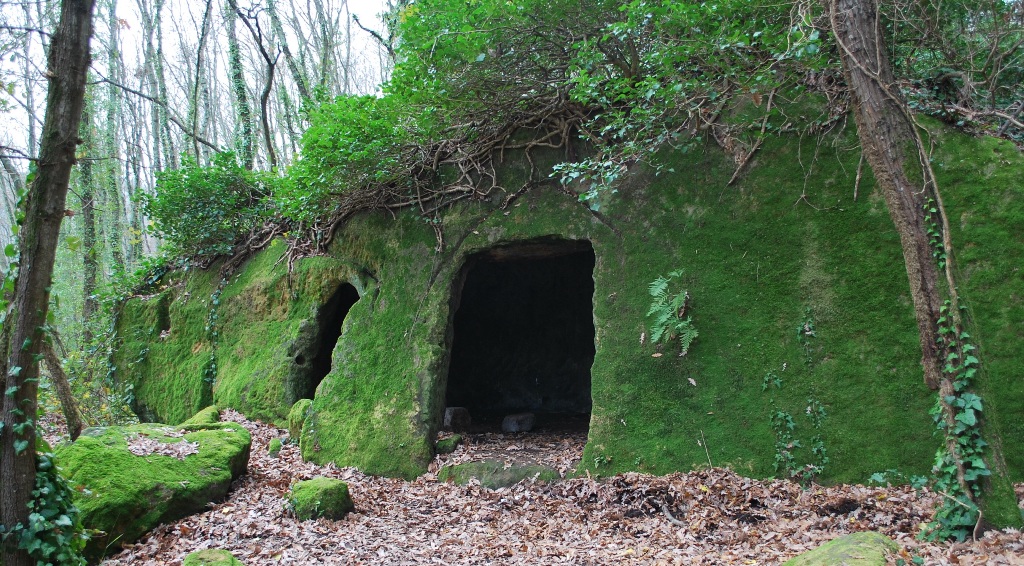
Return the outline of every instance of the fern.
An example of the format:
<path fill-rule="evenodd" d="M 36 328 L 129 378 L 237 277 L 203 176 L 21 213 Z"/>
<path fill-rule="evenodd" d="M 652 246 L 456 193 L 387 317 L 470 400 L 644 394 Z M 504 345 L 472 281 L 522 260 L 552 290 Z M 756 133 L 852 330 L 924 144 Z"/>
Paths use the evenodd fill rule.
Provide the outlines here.
<path fill-rule="evenodd" d="M 649 284 L 649 292 L 653 300 L 646 315 L 653 318 L 650 329 L 652 343 L 662 342 L 668 343 L 678 339 L 681 349 L 679 356 L 686 356 L 693 341 L 698 335 L 697 329 L 693 326 L 691 317 L 687 316 L 690 297 L 687 289 L 673 295 L 670 290 L 670 283 L 682 275 L 682 270 L 676 270 L 665 276 L 659 276 Z"/>

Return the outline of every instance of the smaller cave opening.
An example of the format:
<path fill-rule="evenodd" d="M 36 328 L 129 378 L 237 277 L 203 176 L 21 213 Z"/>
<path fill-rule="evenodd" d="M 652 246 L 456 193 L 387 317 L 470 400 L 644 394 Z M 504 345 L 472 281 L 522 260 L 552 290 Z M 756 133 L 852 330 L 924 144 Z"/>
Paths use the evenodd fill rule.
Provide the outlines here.
<path fill-rule="evenodd" d="M 491 249 L 469 257 L 453 290 L 450 355 L 445 398 L 446 407 L 466 407 L 473 422 L 468 432 L 501 431 L 503 418 L 514 413 L 534 413 L 533 430 L 554 433 L 587 432 L 591 409 L 591 368 L 595 354 L 593 306 L 595 254 L 591 242 L 546 238 Z"/>
<path fill-rule="evenodd" d="M 332 366 L 332 354 L 342 333 L 343 322 L 352 306 L 358 301 L 360 297 L 355 287 L 348 283 L 343 283 L 338 288 L 318 311 L 315 320 L 317 338 L 312 359 L 307 360 L 306 355 L 300 352 L 294 358 L 295 365 L 304 366 L 308 363 L 307 373 L 308 377 L 297 398 L 307 398 L 312 399 L 318 386 L 330 371 Z"/>

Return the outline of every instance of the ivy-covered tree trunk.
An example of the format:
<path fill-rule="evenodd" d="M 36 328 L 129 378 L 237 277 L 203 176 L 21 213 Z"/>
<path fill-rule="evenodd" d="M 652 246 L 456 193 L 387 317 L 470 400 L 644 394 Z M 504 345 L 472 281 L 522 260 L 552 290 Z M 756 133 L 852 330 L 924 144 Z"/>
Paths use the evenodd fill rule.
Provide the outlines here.
<path fill-rule="evenodd" d="M 0 520 L 7 534 L 19 524 L 28 525 L 29 509 L 36 472 L 36 461 L 34 419 L 36 412 L 40 349 L 43 343 L 55 254 L 61 222 L 65 215 L 65 204 L 71 169 L 74 163 L 90 56 L 89 42 L 92 31 L 92 14 L 95 0 L 63 0 L 60 21 L 52 38 L 48 58 L 49 88 L 36 176 L 28 192 L 24 220 L 18 240 L 19 264 L 13 295 L 3 323 L 1 349 L 4 380 L 0 436 Z M 26 551 L 17 549 L 17 540 L 11 536 L 0 548 L 0 562 L 6 566 L 30 566 L 35 562 Z"/>
<path fill-rule="evenodd" d="M 253 169 L 255 158 L 255 144 L 252 120 L 252 110 L 249 100 L 247 86 L 245 80 L 240 48 L 236 30 L 237 12 L 238 8 L 236 0 L 228 0 L 227 7 L 225 11 L 225 21 L 227 30 L 229 74 L 236 107 L 237 124 L 234 145 L 236 149 L 238 158 L 245 169 L 249 170 Z"/>
<path fill-rule="evenodd" d="M 939 268 L 929 231 L 931 202 L 941 202 L 935 180 L 926 161 L 911 113 L 896 84 L 883 37 L 878 32 L 883 29 L 875 0 L 825 0 L 833 33 L 838 43 L 845 76 L 854 101 L 854 113 L 862 148 L 886 202 L 893 222 L 900 237 L 919 333 L 925 382 L 930 388 L 939 390 L 940 419 L 944 422 L 946 460 L 955 465 L 955 481 L 967 499 L 981 493 L 968 484 L 983 476 L 977 472 L 991 470 L 996 484 L 989 483 L 991 500 L 982 503 L 982 507 L 991 507 L 991 503 L 1004 507 L 1006 496 L 1012 498 L 1012 488 L 999 465 L 991 466 L 992 462 L 1003 462 L 996 441 L 987 456 L 989 466 L 972 464 L 969 476 L 965 451 L 980 451 L 982 445 L 965 447 L 960 441 L 970 437 L 956 435 L 958 413 L 949 400 L 957 398 L 953 373 L 944 369 L 947 356 L 951 359 L 963 359 L 965 353 L 955 340 L 940 339 L 939 327 L 945 315 Z M 949 316 L 958 321 L 955 281 L 947 265 L 947 292 L 953 298 Z M 1000 526 L 1020 523 L 1015 509 L 1008 513 L 1000 509 L 991 519 Z M 951 254 L 947 227 L 939 254 Z M 939 204 L 938 214 L 945 216 Z"/>
<path fill-rule="evenodd" d="M 82 315 L 83 327 L 82 342 L 87 345 L 91 343 L 93 338 L 91 325 L 99 307 L 96 297 L 97 277 L 99 269 L 96 228 L 95 195 L 91 160 L 87 159 L 81 163 L 78 186 L 81 208 L 82 247 L 83 257 L 83 302 Z M 95 147 L 95 134 L 91 122 L 91 104 L 86 101 L 81 124 L 81 136 L 87 152 Z"/>
<path fill-rule="evenodd" d="M 905 150 L 914 146 L 914 128 L 895 81 L 882 37 L 878 35 L 879 15 L 873 0 L 828 0 L 834 33 L 839 43 L 844 72 L 854 100 L 854 113 L 863 150 L 885 199 L 893 222 L 900 236 L 919 332 L 925 381 L 933 390 L 939 386 L 941 372 L 940 353 L 937 343 L 936 325 L 942 304 L 939 289 L 939 272 L 933 256 L 926 223 L 925 206 L 930 195 L 924 179 L 919 173 L 912 178 L 906 166 L 909 159 Z"/>

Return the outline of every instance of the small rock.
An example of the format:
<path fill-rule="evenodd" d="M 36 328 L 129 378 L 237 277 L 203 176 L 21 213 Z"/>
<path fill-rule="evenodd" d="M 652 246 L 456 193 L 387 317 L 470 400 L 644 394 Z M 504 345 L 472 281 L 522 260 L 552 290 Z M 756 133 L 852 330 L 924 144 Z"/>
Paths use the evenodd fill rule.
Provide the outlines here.
<path fill-rule="evenodd" d="M 268 449 L 268 453 L 270 457 L 277 458 L 283 446 L 283 441 L 279 438 L 274 438 L 269 442 Z"/>
<path fill-rule="evenodd" d="M 313 519 L 321 517 L 334 520 L 342 518 L 345 514 L 355 509 L 346 483 L 337 479 L 322 477 L 317 477 L 310 480 L 297 482 L 293 486 L 289 499 L 296 516 L 301 520 Z"/>
<path fill-rule="evenodd" d="M 299 399 L 291 408 L 288 415 L 288 427 L 291 443 L 298 444 L 304 422 L 311 408 L 313 403 L 311 399 Z"/>
<path fill-rule="evenodd" d="M 194 552 L 186 556 L 181 566 L 243 566 L 243 563 L 236 558 L 229 552 L 225 550 L 215 549 L 208 549 L 200 551 Z"/>
<path fill-rule="evenodd" d="M 860 532 L 839 537 L 815 549 L 800 555 L 786 562 L 783 566 L 827 566 L 840 564 L 850 566 L 883 566 L 887 564 L 886 555 L 899 551 L 899 546 L 891 539 L 877 532 Z"/>
<path fill-rule="evenodd" d="M 532 413 L 519 413 L 505 416 L 502 423 L 502 431 L 507 433 L 522 432 L 527 432 L 533 429 L 535 421 L 535 415 Z"/>
<path fill-rule="evenodd" d="M 445 411 L 444 419 L 442 428 L 445 430 L 459 432 L 468 430 L 471 424 L 471 417 L 469 411 L 464 407 L 447 407 Z"/>
<path fill-rule="evenodd" d="M 458 434 L 453 435 L 453 436 L 437 441 L 435 445 L 435 452 L 438 454 L 449 454 L 455 451 L 458 446 L 462 441 L 462 436 Z"/>

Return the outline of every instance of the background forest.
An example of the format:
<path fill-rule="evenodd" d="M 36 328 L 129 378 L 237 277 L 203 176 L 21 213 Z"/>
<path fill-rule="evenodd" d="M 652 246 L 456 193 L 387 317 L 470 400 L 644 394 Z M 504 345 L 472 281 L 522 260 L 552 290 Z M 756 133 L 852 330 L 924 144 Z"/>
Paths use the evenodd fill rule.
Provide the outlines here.
<path fill-rule="evenodd" d="M 701 3 L 670 0 L 603 1 L 395 0 L 381 7 L 380 21 L 359 21 L 344 0 L 288 0 L 169 3 L 163 0 L 99 1 L 79 148 L 58 254 L 52 307 L 57 349 L 50 371 L 63 367 L 87 424 L 126 420 L 131 392 L 110 379 L 111 317 L 118 299 L 175 268 L 189 269 L 226 255 L 230 268 L 278 236 L 288 241 L 291 257 L 320 253 L 329 243 L 336 227 L 360 210 L 414 208 L 444 242 L 437 212 L 458 200 L 479 197 L 498 185 L 492 160 L 496 150 L 530 146 L 561 148 L 567 156 L 552 178 L 507 188 L 512 194 L 544 183 L 565 187 L 596 212 L 628 167 L 642 161 L 658 171 L 660 150 L 692 150 L 711 140 L 735 158 L 738 176 L 765 137 L 784 133 L 817 136 L 846 125 L 851 104 L 851 75 L 862 73 L 883 86 L 884 96 L 908 109 L 905 137 L 888 140 L 897 146 L 911 139 L 913 116 L 927 115 L 970 133 L 996 135 L 1024 144 L 1024 4 L 1019 0 L 909 1 L 841 2 L 728 0 Z M 46 81 L 43 62 L 59 7 L 54 1 L 0 3 L 1 109 L 9 126 L 3 142 L 0 235 L 12 242 L 19 198 L 34 174 Z M 878 69 L 868 69 L 855 56 L 842 20 L 851 12 L 868 14 L 867 28 L 879 38 Z M 938 227 L 931 247 L 942 271 L 949 250 Z M 937 193 L 918 137 L 925 190 Z M 57 410 L 57 402 L 44 385 L 43 410 Z M 941 204 L 919 216 L 942 223 Z M 818 113 L 791 112 L 810 97 Z M 962 357 L 962 344 L 954 340 L 942 346 Z M 962 483 L 964 462 L 954 457 Z"/>

